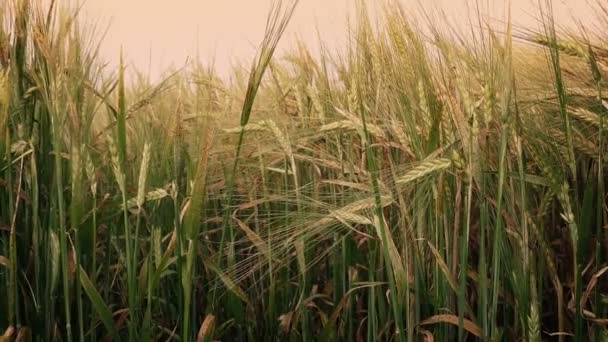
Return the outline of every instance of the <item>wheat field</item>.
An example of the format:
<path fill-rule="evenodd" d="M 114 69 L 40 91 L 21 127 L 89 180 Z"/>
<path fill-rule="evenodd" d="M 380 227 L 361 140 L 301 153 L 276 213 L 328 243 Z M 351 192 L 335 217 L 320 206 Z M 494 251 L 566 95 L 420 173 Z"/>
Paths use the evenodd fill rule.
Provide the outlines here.
<path fill-rule="evenodd" d="M 350 28 L 350 42 L 344 51 L 312 53 L 304 42 L 282 56 L 274 53 L 298 1 L 277 2 L 270 12 L 257 55 L 235 68 L 229 81 L 218 76 L 213 67 L 196 60 L 153 83 L 135 66 L 121 65 L 112 71 L 99 56 L 100 36 L 80 17 L 78 8 L 54 1 L 6 0 L 0 6 L 0 341 L 561 341 L 608 341 L 608 232 L 606 131 L 608 102 L 603 99 L 608 71 L 608 6 L 601 1 L 584 4 L 593 7 L 598 18 L 581 18 L 579 27 L 568 29 L 555 22 L 550 0 L 539 0 L 538 29 L 511 25 L 512 18 L 491 25 L 481 12 L 473 17 L 477 29 L 463 32 L 432 18 L 414 18 L 396 2 L 385 5 L 380 25 L 361 6 Z"/>

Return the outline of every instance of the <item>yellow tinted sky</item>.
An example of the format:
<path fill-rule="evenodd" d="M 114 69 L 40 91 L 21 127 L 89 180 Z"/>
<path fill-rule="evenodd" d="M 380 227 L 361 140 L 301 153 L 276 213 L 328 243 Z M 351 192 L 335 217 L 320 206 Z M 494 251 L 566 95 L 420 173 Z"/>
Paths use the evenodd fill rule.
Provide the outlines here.
<path fill-rule="evenodd" d="M 109 29 L 102 45 L 102 57 L 114 64 L 118 59 L 120 46 L 124 46 L 127 62 L 145 70 L 151 60 L 151 73 L 153 77 L 170 64 L 182 66 L 188 56 L 196 57 L 197 45 L 202 60 L 211 61 L 215 56 L 215 64 L 221 74 L 225 75 L 235 60 L 248 60 L 255 54 L 255 48 L 263 35 L 265 22 L 272 0 L 85 0 L 84 8 L 87 15 L 102 24 L 109 24 Z M 357 0 L 301 0 L 280 47 L 284 49 L 293 45 L 296 36 L 313 45 L 317 40 L 317 28 L 323 41 L 329 46 L 338 46 L 344 42 L 347 32 L 347 15 L 353 12 Z M 464 11 L 466 0 L 400 0 L 408 10 L 440 8 L 464 23 Z M 563 21 L 573 14 L 582 20 L 588 20 L 590 12 L 585 0 L 554 0 L 558 20 Z M 533 21 L 537 0 L 511 0 L 514 22 L 530 25 Z M 496 16 L 500 17 L 507 1 L 481 0 L 492 4 Z M 379 8 L 383 0 L 366 0 L 371 8 Z M 468 0 L 469 5 L 475 0 Z"/>

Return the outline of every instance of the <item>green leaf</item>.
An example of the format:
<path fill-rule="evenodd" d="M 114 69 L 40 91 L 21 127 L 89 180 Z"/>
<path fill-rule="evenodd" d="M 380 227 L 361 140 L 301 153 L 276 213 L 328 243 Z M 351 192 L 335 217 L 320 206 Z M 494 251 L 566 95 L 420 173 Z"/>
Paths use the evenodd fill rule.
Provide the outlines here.
<path fill-rule="evenodd" d="M 112 337 L 116 342 L 121 340 L 117 329 L 115 325 L 113 320 L 112 313 L 108 307 L 104 302 L 101 296 L 89 278 L 84 270 L 80 266 L 79 273 L 81 284 L 90 299 L 92 304 L 98 315 L 101 319 L 106 328 Z"/>

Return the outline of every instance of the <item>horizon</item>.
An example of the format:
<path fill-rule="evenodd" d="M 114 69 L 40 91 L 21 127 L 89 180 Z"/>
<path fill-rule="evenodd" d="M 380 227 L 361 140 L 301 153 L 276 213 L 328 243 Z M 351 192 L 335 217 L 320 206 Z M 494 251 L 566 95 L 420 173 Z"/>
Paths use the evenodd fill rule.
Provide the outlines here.
<path fill-rule="evenodd" d="M 249 63 L 263 37 L 267 15 L 274 0 L 262 0 L 255 4 L 238 0 L 225 0 L 220 3 L 212 4 L 195 0 L 176 0 L 169 2 L 154 0 L 131 0 L 127 3 L 120 0 L 86 0 L 83 7 L 87 23 L 93 21 L 99 24 L 102 30 L 108 28 L 101 46 L 100 57 L 114 67 L 118 65 L 120 48 L 124 50 L 126 64 L 147 74 L 153 80 L 158 80 L 162 74 L 172 68 L 181 68 L 187 61 L 200 60 L 204 66 L 213 64 L 219 76 L 225 78 L 230 76 L 234 67 L 240 63 Z M 280 56 L 293 49 L 298 41 L 302 42 L 316 54 L 320 49 L 319 39 L 330 50 L 341 50 L 348 41 L 349 18 L 355 18 L 356 5 L 359 1 L 367 5 L 374 20 L 381 18 L 381 5 L 387 1 L 335 0 L 331 1 L 315 0 L 300 1 L 276 54 Z M 466 20 L 458 20 L 467 15 L 467 1 L 432 0 L 423 4 L 418 0 L 393 0 L 401 5 L 415 17 L 422 11 L 433 13 L 443 11 L 462 29 L 467 28 Z M 560 0 L 553 3 L 556 21 L 573 24 L 572 18 L 588 17 L 592 13 L 589 5 L 580 6 L 576 0 Z M 537 1 L 523 0 L 512 0 L 511 5 L 513 25 L 532 26 L 538 14 L 536 7 Z M 493 3 L 490 9 L 490 18 L 497 21 L 505 17 L 505 5 Z"/>

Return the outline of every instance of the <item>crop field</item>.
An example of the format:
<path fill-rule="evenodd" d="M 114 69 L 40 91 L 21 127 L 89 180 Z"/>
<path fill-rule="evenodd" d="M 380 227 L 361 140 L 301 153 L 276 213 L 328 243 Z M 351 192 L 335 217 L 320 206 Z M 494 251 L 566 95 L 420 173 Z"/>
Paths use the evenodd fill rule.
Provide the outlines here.
<path fill-rule="evenodd" d="M 507 14 L 504 21 L 490 23 L 481 11 L 471 17 L 472 30 L 460 30 L 432 17 L 415 18 L 394 1 L 385 6 L 378 21 L 361 6 L 351 24 L 348 47 L 336 53 L 327 46 L 314 53 L 304 41 L 285 53 L 274 53 L 297 6 L 297 1 L 276 2 L 269 12 L 257 54 L 235 67 L 230 78 L 222 78 L 201 57 L 153 82 L 139 68 L 122 62 L 113 71 L 99 55 L 100 35 L 81 16 L 77 8 L 60 1 L 0 0 L 0 341 L 608 341 L 608 247 L 607 166 L 608 88 L 608 5 L 602 1 L 583 4 L 594 8 L 595 18 L 582 18 L 578 26 L 567 29 L 554 19 L 551 0 L 539 0 L 536 27 L 518 27 Z"/>

